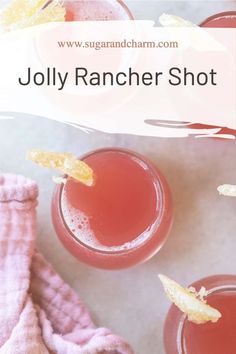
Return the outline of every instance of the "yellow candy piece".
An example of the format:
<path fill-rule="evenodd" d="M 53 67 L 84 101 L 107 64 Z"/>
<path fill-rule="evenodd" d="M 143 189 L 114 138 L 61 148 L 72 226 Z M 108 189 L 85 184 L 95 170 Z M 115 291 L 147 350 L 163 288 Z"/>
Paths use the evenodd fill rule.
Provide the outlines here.
<path fill-rule="evenodd" d="M 26 158 L 41 166 L 54 169 L 55 169 L 75 179 L 88 186 L 92 186 L 94 183 L 94 176 L 93 171 L 84 161 L 78 160 L 76 156 L 72 154 L 68 153 L 62 153 L 50 152 L 39 150 L 34 149 L 27 152 Z"/>
<path fill-rule="evenodd" d="M 49 22 L 61 22 L 65 20 L 66 11 L 61 1 L 54 0 L 47 5 L 48 1 L 44 0 L 14 0 L 0 13 L 0 24 L 5 31 L 10 31 L 15 29 L 19 29 Z"/>
<path fill-rule="evenodd" d="M 236 185 L 225 184 L 223 185 L 218 186 L 217 191 L 218 189 L 219 194 L 226 196 L 229 196 L 236 197 Z"/>
<path fill-rule="evenodd" d="M 189 288 L 184 288 L 174 281 L 165 276 L 160 273 L 159 277 L 162 283 L 167 296 L 181 311 L 187 315 L 188 320 L 196 324 L 203 324 L 209 321 L 213 322 L 217 322 L 222 315 L 218 310 L 212 307 L 205 302 L 202 298 L 202 287 L 201 294 L 193 292 L 193 288 L 187 289 Z"/>
<path fill-rule="evenodd" d="M 169 14 L 167 14 L 163 13 L 159 18 L 159 20 L 160 24 L 164 27 L 195 27 L 197 26 L 193 23 L 184 19 L 181 17 Z"/>

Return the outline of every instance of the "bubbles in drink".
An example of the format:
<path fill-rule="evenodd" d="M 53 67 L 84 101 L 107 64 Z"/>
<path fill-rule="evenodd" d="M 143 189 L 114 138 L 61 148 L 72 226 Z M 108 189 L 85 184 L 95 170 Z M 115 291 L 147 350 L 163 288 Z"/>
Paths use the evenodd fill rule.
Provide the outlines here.
<path fill-rule="evenodd" d="M 63 189 L 61 199 L 61 203 L 62 213 L 66 224 L 73 234 L 75 238 L 76 238 L 83 243 L 88 246 L 102 251 L 117 251 L 128 250 L 138 246 L 144 242 L 150 235 L 152 231 L 150 228 L 146 230 L 140 235 L 135 239 L 129 242 L 124 243 L 123 245 L 117 246 L 107 246 L 100 243 L 96 237 L 94 232 L 91 227 L 89 218 L 86 214 L 79 210 L 73 207 L 69 201 L 66 194 Z"/>
<path fill-rule="evenodd" d="M 94 237 L 95 239 L 93 232 L 90 227 L 89 223 L 89 219 L 85 214 L 80 211 L 79 211 L 71 206 L 64 192 L 62 194 L 62 211 L 64 219 L 67 225 L 77 239 L 86 244 L 89 246 L 94 247 Z"/>

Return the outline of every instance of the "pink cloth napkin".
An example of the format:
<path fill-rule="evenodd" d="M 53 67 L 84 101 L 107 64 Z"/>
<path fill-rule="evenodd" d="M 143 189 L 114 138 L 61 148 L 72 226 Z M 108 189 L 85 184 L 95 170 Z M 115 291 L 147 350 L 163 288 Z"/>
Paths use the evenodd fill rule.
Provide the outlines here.
<path fill-rule="evenodd" d="M 6 174 L 0 176 L 0 354 L 90 354 L 106 353 L 113 354 L 132 354 L 133 350 L 124 340 L 113 334 L 107 328 L 96 328 L 91 319 L 87 309 L 78 296 L 58 275 L 39 253 L 35 252 L 36 224 L 36 210 L 38 190 L 36 183 L 22 176 Z"/>

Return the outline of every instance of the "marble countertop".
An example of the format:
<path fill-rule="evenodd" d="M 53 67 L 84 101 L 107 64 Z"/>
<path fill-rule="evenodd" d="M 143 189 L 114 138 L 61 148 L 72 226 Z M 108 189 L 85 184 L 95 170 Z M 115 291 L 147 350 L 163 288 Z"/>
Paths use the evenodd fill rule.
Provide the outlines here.
<path fill-rule="evenodd" d="M 27 117 L 22 114 L 20 119 L 0 120 L 0 161 L 1 171 L 24 174 L 36 180 L 40 188 L 40 200 L 38 210 L 38 247 L 61 275 L 80 295 L 90 308 L 93 318 L 98 325 L 109 327 L 118 334 L 126 338 L 132 345 L 136 354 L 164 354 L 162 335 L 164 319 L 170 305 L 164 294 L 157 276 L 158 273 L 163 273 L 187 285 L 197 279 L 212 274 L 234 272 L 236 241 L 235 233 L 236 227 L 235 209 L 236 199 L 219 196 L 215 188 L 221 183 L 236 183 L 236 166 L 235 162 L 236 146 L 235 141 L 190 138 L 176 139 L 149 138 L 125 135 L 112 135 L 100 133 L 86 133 L 60 123 L 37 117 Z M 160 252 L 148 262 L 127 270 L 117 271 L 107 271 L 94 269 L 81 263 L 72 257 L 63 247 L 58 240 L 53 229 L 50 216 L 50 206 L 51 196 L 54 186 L 51 180 L 53 172 L 32 166 L 24 157 L 27 149 L 35 147 L 57 151 L 66 150 L 79 155 L 92 149 L 107 146 L 121 146 L 136 150 L 152 159 L 165 175 L 171 188 L 175 210 L 175 219 L 168 241 Z M 156 20 L 161 13 L 166 12 L 177 14 L 198 23 L 215 12 L 235 8 L 235 2 L 221 1 L 126 1 L 136 18 L 151 18 Z"/>
<path fill-rule="evenodd" d="M 188 284 L 197 279 L 212 274 L 234 272 L 236 241 L 235 233 L 236 227 L 235 211 L 236 199 L 220 197 L 216 190 L 218 185 L 224 183 L 236 183 L 236 166 L 235 162 L 236 146 L 234 141 L 189 138 L 183 139 L 164 139 L 91 133 L 87 134 L 68 126 L 41 118 L 25 118 L 0 121 L 0 160 L 1 170 L 23 174 L 36 180 L 40 188 L 40 198 L 38 210 L 38 246 L 46 257 L 67 282 L 76 290 L 88 305 L 97 324 L 109 327 L 127 339 L 133 345 L 136 354 L 163 354 L 162 331 L 164 321 L 169 305 L 157 277 L 160 272 L 170 276 L 184 284 Z M 148 262 L 130 269 L 119 271 L 107 271 L 94 269 L 81 263 L 72 257 L 63 247 L 58 240 L 53 229 L 50 216 L 50 206 L 51 196 L 54 186 L 51 178 L 54 173 L 37 167 L 32 167 L 31 163 L 25 161 L 24 156 L 27 149 L 35 147 L 58 151 L 64 150 L 73 152 L 79 155 L 92 149 L 107 146 L 121 146 L 136 150 L 152 159 L 165 175 L 171 187 L 175 209 L 174 224 L 168 240 L 162 250 Z"/>

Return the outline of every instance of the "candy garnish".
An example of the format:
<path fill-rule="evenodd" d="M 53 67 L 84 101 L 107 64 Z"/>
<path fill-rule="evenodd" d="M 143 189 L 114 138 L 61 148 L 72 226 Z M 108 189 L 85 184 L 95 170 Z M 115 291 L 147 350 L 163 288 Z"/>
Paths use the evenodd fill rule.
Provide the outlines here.
<path fill-rule="evenodd" d="M 94 183 L 94 176 L 93 171 L 85 162 L 80 160 L 74 155 L 70 153 L 63 153 L 51 152 L 35 149 L 28 151 L 26 156 L 28 160 L 30 160 L 35 163 L 43 167 L 55 169 L 81 182 L 88 186 L 92 186 Z"/>
<path fill-rule="evenodd" d="M 66 11 L 63 5 L 62 1 L 56 0 L 51 1 L 41 0 L 14 0 L 1 11 L 0 18 L 0 24 L 5 31 L 10 31 L 50 22 L 61 22 L 65 21 Z"/>
<path fill-rule="evenodd" d="M 203 293 L 205 289 L 205 295 L 207 295 L 206 289 L 204 288 L 201 288 L 199 293 L 195 291 L 192 287 L 190 289 L 184 288 L 174 281 L 164 275 L 160 274 L 159 277 L 163 285 L 165 292 L 167 296 L 182 312 L 186 314 L 188 320 L 196 324 L 203 324 L 210 321 L 213 322 L 217 322 L 222 316 L 220 312 L 206 303 L 206 300 L 203 299 Z"/>

